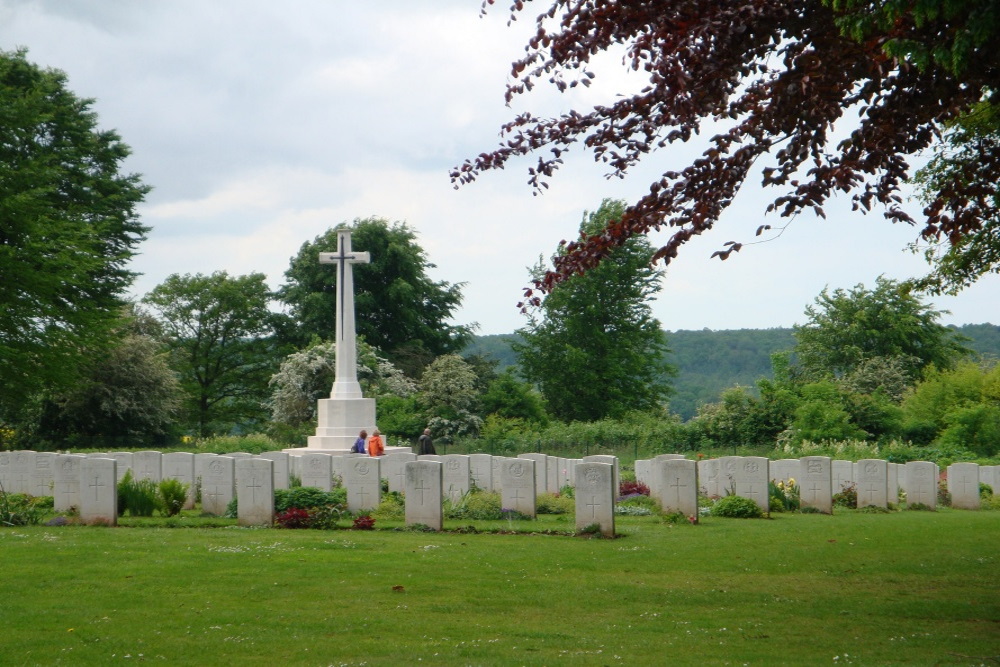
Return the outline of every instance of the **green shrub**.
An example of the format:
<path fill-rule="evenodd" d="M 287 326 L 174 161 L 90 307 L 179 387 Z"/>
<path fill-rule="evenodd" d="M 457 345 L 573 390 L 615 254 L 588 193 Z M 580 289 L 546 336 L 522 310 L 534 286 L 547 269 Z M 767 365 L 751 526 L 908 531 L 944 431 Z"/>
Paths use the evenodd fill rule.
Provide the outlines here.
<path fill-rule="evenodd" d="M 781 481 L 775 482 L 769 482 L 769 506 L 771 510 L 776 512 L 793 511 L 797 511 L 800 507 L 800 491 L 793 479 L 788 482 Z"/>
<path fill-rule="evenodd" d="M 649 516 L 653 514 L 653 511 L 649 508 L 638 505 L 628 504 L 620 504 L 615 506 L 615 514 L 626 516 Z"/>
<path fill-rule="evenodd" d="M 979 492 L 980 498 L 984 500 L 989 498 L 993 496 L 994 492 L 991 486 L 985 483 L 979 483 Z"/>
<path fill-rule="evenodd" d="M 500 494 L 491 492 L 481 492 L 473 493 L 466 493 L 459 501 L 452 503 L 446 503 L 445 514 L 448 518 L 455 519 L 498 520 L 503 518 Z"/>
<path fill-rule="evenodd" d="M 843 483 L 841 491 L 833 495 L 832 499 L 835 506 L 853 509 L 857 507 L 857 488 L 855 483 Z"/>
<path fill-rule="evenodd" d="M 873 505 L 868 505 L 857 509 L 859 513 L 870 514 L 886 514 L 891 512 L 889 508 Z"/>
<path fill-rule="evenodd" d="M 553 515 L 575 513 L 575 499 L 549 493 L 538 494 L 536 501 L 536 514 L 548 514 Z"/>
<path fill-rule="evenodd" d="M 46 510 L 37 503 L 37 499 L 25 494 L 13 494 L 0 491 L 0 526 L 16 526 L 39 525 Z"/>
<path fill-rule="evenodd" d="M 118 499 L 118 516 L 123 516 L 127 510 L 129 516 L 151 517 L 159 504 L 159 491 L 156 483 L 149 479 L 135 480 L 131 470 L 127 470 L 117 487 Z"/>
<path fill-rule="evenodd" d="M 947 488 L 947 484 L 946 480 L 940 480 L 938 485 L 937 494 L 937 504 L 944 507 L 950 507 L 952 504 L 952 497 Z"/>
<path fill-rule="evenodd" d="M 659 501 L 647 495 L 635 494 L 622 499 L 617 504 L 618 507 L 634 507 L 649 510 L 649 513 L 656 513 L 660 511 L 661 507 Z"/>
<path fill-rule="evenodd" d="M 276 489 L 274 493 L 275 499 L 275 512 L 279 513 L 284 512 L 290 508 L 311 509 L 331 505 L 346 506 L 346 489 L 338 488 L 330 492 L 326 492 L 314 487 L 300 487 L 288 489 Z"/>
<path fill-rule="evenodd" d="M 403 520 L 405 517 L 405 504 L 404 499 L 400 493 L 392 491 L 384 494 L 381 499 L 380 503 L 373 513 L 373 515 L 376 519 L 387 520 Z"/>
<path fill-rule="evenodd" d="M 158 499 L 161 512 L 166 516 L 170 517 L 178 514 L 184 506 L 187 499 L 187 495 L 190 485 L 182 482 L 176 479 L 163 479 L 158 486 Z"/>
<path fill-rule="evenodd" d="M 720 498 L 713 506 L 711 512 L 713 516 L 729 518 L 763 518 L 763 512 L 756 502 L 748 498 L 734 495 L 731 495 Z"/>

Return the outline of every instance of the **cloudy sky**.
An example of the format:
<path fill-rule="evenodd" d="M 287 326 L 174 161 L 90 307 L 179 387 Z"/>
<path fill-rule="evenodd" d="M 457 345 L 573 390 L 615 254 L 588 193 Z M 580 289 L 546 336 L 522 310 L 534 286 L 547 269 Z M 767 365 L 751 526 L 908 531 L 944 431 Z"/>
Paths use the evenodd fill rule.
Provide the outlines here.
<path fill-rule="evenodd" d="M 32 62 L 66 71 L 72 91 L 95 100 L 101 128 L 117 130 L 134 153 L 126 166 L 154 188 L 141 211 L 144 223 L 154 228 L 133 267 L 142 274 L 134 289 L 139 297 L 173 273 L 264 272 L 275 288 L 300 246 L 338 223 L 373 215 L 410 224 L 434 265 L 433 279 L 466 283 L 458 324 L 478 323 L 482 334 L 510 333 L 525 322 L 515 306 L 539 255 L 549 256 L 561 239 L 574 237 L 584 211 L 595 209 L 606 196 L 635 201 L 661 171 L 685 166 L 695 152 L 687 146 L 659 152 L 626 180 L 609 180 L 586 153 L 573 153 L 544 196 L 535 197 L 526 183 L 528 159 L 455 191 L 448 178 L 449 168 L 496 145 L 500 125 L 521 109 L 546 114 L 608 102 L 638 84 L 611 58 L 592 88 L 564 96 L 542 89 L 507 109 L 502 98 L 511 62 L 521 54 L 531 25 L 523 20 L 508 27 L 505 4 L 482 19 L 478 0 L 371 0 L 364 2 L 241 0 L 0 0 L 0 49 L 27 48 Z M 879 275 L 900 279 L 923 273 L 924 261 L 906 250 L 916 230 L 889 225 L 880 215 L 858 216 L 843 202 L 828 207 L 826 221 L 803 215 L 774 241 L 748 247 L 724 263 L 708 257 L 726 241 L 749 241 L 759 223 L 782 224 L 763 215 L 768 195 L 748 186 L 715 231 L 687 245 L 669 270 L 653 312 L 667 330 L 769 328 L 804 322 L 803 310 L 826 287 L 872 286 Z M 1000 280 L 994 275 L 958 297 L 934 299 L 935 308 L 950 310 L 946 324 L 999 322 Z"/>

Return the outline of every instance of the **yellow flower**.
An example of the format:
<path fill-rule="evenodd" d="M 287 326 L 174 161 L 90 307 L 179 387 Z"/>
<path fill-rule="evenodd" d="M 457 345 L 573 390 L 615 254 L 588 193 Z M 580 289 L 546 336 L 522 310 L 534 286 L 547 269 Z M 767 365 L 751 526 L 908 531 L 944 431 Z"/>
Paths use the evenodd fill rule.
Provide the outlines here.
<path fill-rule="evenodd" d="M 796 485 L 796 482 L 794 478 L 789 478 L 788 483 L 791 487 L 792 486 Z"/>

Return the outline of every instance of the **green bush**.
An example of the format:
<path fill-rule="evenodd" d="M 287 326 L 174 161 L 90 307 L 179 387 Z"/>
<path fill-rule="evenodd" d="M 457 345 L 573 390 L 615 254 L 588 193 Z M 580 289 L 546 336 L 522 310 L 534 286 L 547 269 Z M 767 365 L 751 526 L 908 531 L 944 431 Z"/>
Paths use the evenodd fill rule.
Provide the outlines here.
<path fill-rule="evenodd" d="M 649 513 L 655 513 L 659 512 L 661 508 L 659 502 L 654 498 L 647 495 L 638 494 L 634 494 L 628 496 L 617 504 L 618 507 L 634 507 L 649 510 Z"/>
<path fill-rule="evenodd" d="M 376 519 L 385 520 L 403 520 L 405 517 L 405 504 L 404 499 L 399 492 L 388 492 L 383 495 L 379 504 L 372 514 Z"/>
<path fill-rule="evenodd" d="M 274 493 L 275 499 L 275 513 L 281 513 L 291 508 L 310 509 L 331 505 L 346 506 L 346 490 L 342 488 L 337 488 L 330 492 L 326 492 L 314 487 L 300 487 L 288 489 L 276 489 Z"/>
<path fill-rule="evenodd" d="M 853 509 L 857 507 L 857 488 L 855 483 L 844 483 L 841 491 L 833 495 L 832 499 L 834 506 L 836 506 Z"/>
<path fill-rule="evenodd" d="M 455 519 L 496 520 L 504 518 L 501 512 L 501 499 L 500 494 L 491 492 L 466 493 L 457 503 L 446 503 L 445 513 L 448 518 Z"/>
<path fill-rule="evenodd" d="M 158 498 L 161 512 L 168 517 L 177 515 L 183 508 L 187 499 L 187 495 L 190 485 L 182 482 L 176 479 L 163 479 L 158 486 Z"/>
<path fill-rule="evenodd" d="M 554 515 L 575 513 L 575 499 L 549 493 L 542 493 L 537 496 L 536 501 L 536 513 Z"/>
<path fill-rule="evenodd" d="M 123 516 L 127 510 L 129 516 L 151 517 L 159 504 L 159 491 L 156 483 L 149 479 L 135 480 L 131 470 L 127 470 L 117 487 L 118 501 L 118 516 Z"/>
<path fill-rule="evenodd" d="M 0 526 L 23 526 L 39 524 L 45 512 L 44 508 L 37 503 L 37 499 L 25 494 L 13 494 L 0 491 Z"/>
<path fill-rule="evenodd" d="M 763 518 L 763 512 L 759 506 L 753 500 L 739 496 L 734 495 L 730 495 L 720 498 L 713 506 L 711 512 L 713 516 L 729 518 Z"/>

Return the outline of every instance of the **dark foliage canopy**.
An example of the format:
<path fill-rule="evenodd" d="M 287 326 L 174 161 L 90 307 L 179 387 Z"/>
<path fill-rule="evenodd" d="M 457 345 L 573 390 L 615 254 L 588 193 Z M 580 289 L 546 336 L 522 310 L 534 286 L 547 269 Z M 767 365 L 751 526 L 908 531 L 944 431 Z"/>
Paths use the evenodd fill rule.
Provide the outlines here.
<path fill-rule="evenodd" d="M 667 378 L 676 371 L 665 361 L 669 350 L 659 322 L 652 315 L 649 301 L 660 290 L 661 272 L 650 266 L 651 246 L 645 238 L 633 238 L 618 248 L 606 261 L 586 274 L 573 276 L 558 290 L 547 296 L 526 327 L 518 331 L 522 342 L 513 344 L 524 377 L 538 386 L 552 415 L 564 421 L 591 421 L 608 417 L 619 418 L 631 411 L 655 410 L 663 406 L 671 390 Z M 583 231 L 600 227 L 609 219 L 621 214 L 625 203 L 606 199 L 597 211 L 585 215 L 581 227 Z"/>
<path fill-rule="evenodd" d="M 0 396 L 0 408 L 6 408 L 45 387 L 60 389 L 70 385 L 80 364 L 107 341 L 134 274 L 126 268 L 147 230 L 139 221 L 136 208 L 148 190 L 137 175 L 119 172 L 129 149 L 114 132 L 98 130 L 92 100 L 77 97 L 66 88 L 66 75 L 56 70 L 44 70 L 27 61 L 25 51 L 0 52 Z"/>
<path fill-rule="evenodd" d="M 485 170 L 502 168 L 513 158 L 539 152 L 538 162 L 529 169 L 529 184 L 543 189 L 571 147 L 580 143 L 619 178 L 649 153 L 692 138 L 711 122 L 727 123 L 729 128 L 715 135 L 701 157 L 680 171 L 665 171 L 645 195 L 601 231 L 583 235 L 554 260 L 554 268 L 535 281 L 536 289 L 547 291 L 570 276 L 591 269 L 629 238 L 668 226 L 675 231 L 653 259 L 669 262 L 688 240 L 711 229 L 754 169 L 760 169 L 764 184 L 783 190 L 767 208 L 786 218 L 808 210 L 822 216 L 825 202 L 837 191 L 853 192 L 854 208 L 866 211 L 879 204 L 890 221 L 918 224 L 901 206 L 900 186 L 910 175 L 909 157 L 935 143 L 942 125 L 978 104 L 1000 80 L 1000 10 L 995 0 L 931 0 L 917 4 L 868 0 L 685 0 L 674 2 L 611 2 L 607 0 L 557 0 L 540 16 L 524 57 L 513 64 L 508 101 L 546 80 L 561 90 L 591 83 L 591 59 L 604 52 L 624 48 L 624 66 L 648 76 L 648 86 L 584 113 L 573 110 L 552 119 L 522 113 L 503 126 L 501 147 L 458 166 L 451 175 L 456 186 L 473 181 Z M 923 238 L 957 243 L 997 213 L 1000 204 L 982 185 L 1000 180 L 1000 153 L 994 146 L 973 165 L 974 173 L 944 179 L 930 196 L 921 221 Z M 854 127 L 845 140 L 834 144 L 832 132 L 837 121 Z M 729 241 L 715 255 L 724 260 L 742 244 Z M 528 5 L 518 0 L 510 10 L 515 19 Z M 527 289 L 526 297 L 536 305 L 539 298 Z"/>
<path fill-rule="evenodd" d="M 335 309 L 335 274 L 330 267 L 318 264 L 318 252 L 337 250 L 337 229 L 352 228 L 352 248 L 370 253 L 371 262 L 353 266 L 357 333 L 388 357 L 395 365 L 411 376 L 416 375 L 434 357 L 460 350 L 470 339 L 471 327 L 451 324 L 449 320 L 460 305 L 462 284 L 434 281 L 427 275 L 427 270 L 434 267 L 417 241 L 415 231 L 404 223 L 392 222 L 379 218 L 366 218 L 339 225 L 303 245 L 285 273 L 286 282 L 278 291 L 278 297 L 290 307 L 300 347 L 314 337 L 329 339 L 334 331 Z"/>

